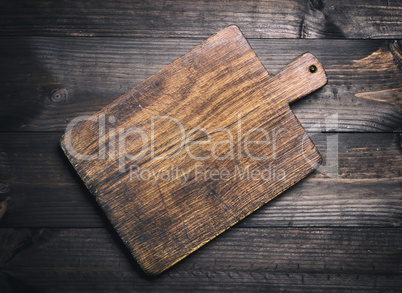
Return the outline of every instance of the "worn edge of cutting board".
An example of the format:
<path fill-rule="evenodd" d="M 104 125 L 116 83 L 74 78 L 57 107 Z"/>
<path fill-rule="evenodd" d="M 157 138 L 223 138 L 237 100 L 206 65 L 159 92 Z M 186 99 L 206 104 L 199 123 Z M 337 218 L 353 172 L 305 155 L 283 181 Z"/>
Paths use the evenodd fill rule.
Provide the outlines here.
<path fill-rule="evenodd" d="M 207 239 L 194 246 L 184 254 L 168 264 L 164 264 L 161 266 L 157 263 L 150 266 L 144 260 L 130 244 L 127 240 L 128 235 L 124 235 L 120 230 L 109 213 L 107 204 L 98 196 L 98 192 L 95 186 L 88 182 L 85 176 L 84 172 L 69 153 L 65 145 L 65 137 L 67 134 L 66 132 L 61 139 L 61 144 L 62 148 L 87 187 L 95 196 L 99 204 L 105 212 L 115 229 L 144 271 L 150 274 L 158 274 L 170 267 L 217 236 L 260 207 L 265 204 L 302 179 L 314 170 L 313 168 L 304 174 L 290 185 L 284 188 L 265 201 L 261 203 L 256 207 L 243 214 L 233 222 L 222 228 Z M 191 52 L 195 50 L 210 39 L 226 30 L 234 30 L 247 42 L 249 49 L 260 64 L 259 65 L 266 71 L 266 76 L 270 79 L 266 70 L 237 26 L 231 25 L 222 30 L 206 40 L 191 50 Z M 151 77 L 113 102 L 109 105 L 94 115 L 101 113 L 110 105 L 117 104 L 124 101 L 125 99 L 133 97 L 131 94 L 135 89 L 139 88 L 153 77 Z M 324 76 L 320 86 L 311 89 L 307 94 L 323 86 L 326 82 L 325 72 L 316 58 L 310 54 L 312 59 L 319 68 L 323 72 Z M 296 122 L 300 128 L 304 130 L 303 128 L 287 104 L 294 100 L 288 100 L 281 106 L 287 106 L 287 110 L 293 115 Z M 321 157 L 311 140 L 307 137 L 311 143 L 316 154 L 316 164 L 321 164 Z M 172 64 L 185 57 L 189 52 L 188 52 L 158 72 L 165 70 Z"/>

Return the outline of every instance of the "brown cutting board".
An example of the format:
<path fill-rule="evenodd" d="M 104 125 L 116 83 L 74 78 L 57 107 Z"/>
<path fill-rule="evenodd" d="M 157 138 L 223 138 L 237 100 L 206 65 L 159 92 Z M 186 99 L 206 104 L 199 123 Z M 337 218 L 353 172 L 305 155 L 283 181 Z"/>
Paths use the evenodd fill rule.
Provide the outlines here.
<path fill-rule="evenodd" d="M 71 122 L 61 142 L 62 148 L 87 187 L 91 191 L 122 239 L 142 268 L 150 274 L 159 274 L 272 199 L 309 174 L 321 160 L 319 153 L 290 109 L 288 104 L 323 86 L 327 81 L 324 69 L 316 58 L 309 52 L 301 55 L 274 77 L 270 76 L 237 26 L 228 26 L 158 72 L 91 117 L 79 117 Z"/>

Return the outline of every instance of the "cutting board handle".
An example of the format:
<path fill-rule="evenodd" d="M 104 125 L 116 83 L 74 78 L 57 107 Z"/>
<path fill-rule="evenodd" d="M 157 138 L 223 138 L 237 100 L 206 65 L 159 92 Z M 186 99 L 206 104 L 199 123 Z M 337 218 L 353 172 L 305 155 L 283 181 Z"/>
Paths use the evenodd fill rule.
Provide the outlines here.
<path fill-rule="evenodd" d="M 278 85 L 278 88 L 274 90 L 275 94 L 279 99 L 288 104 L 293 102 L 299 99 L 324 86 L 327 82 L 327 77 L 324 68 L 318 60 L 313 54 L 306 52 L 295 59 L 280 72 L 272 78 L 269 86 Z M 270 92 L 272 92 L 271 88 Z"/>

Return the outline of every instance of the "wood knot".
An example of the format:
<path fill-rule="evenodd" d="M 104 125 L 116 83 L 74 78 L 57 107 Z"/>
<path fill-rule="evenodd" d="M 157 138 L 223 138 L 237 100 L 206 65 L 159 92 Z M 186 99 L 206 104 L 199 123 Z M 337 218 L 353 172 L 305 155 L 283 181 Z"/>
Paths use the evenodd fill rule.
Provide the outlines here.
<path fill-rule="evenodd" d="M 59 89 L 52 91 L 51 100 L 54 102 L 61 102 L 65 100 L 66 100 L 67 96 L 68 93 L 66 89 Z"/>
<path fill-rule="evenodd" d="M 324 2 L 323 4 L 322 0 L 310 0 L 311 5 L 317 10 L 322 11 L 324 8 Z"/>
<path fill-rule="evenodd" d="M 0 183 L 0 193 L 7 193 L 9 190 L 9 188 L 7 184 Z"/>

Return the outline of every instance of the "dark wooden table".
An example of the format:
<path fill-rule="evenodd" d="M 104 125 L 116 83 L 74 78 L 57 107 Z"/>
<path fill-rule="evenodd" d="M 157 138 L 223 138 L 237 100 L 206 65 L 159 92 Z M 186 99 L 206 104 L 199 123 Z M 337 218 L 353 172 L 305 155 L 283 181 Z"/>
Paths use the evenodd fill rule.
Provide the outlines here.
<path fill-rule="evenodd" d="M 401 143 L 402 110 L 402 37 L 402 1 L 380 1 L 300 1 L 124 1 L 0 1 L 0 79 L 1 83 L 0 124 L 0 292 L 155 292 L 204 291 L 208 292 L 305 291 L 371 291 L 375 292 L 402 291 L 402 166 Z M 132 258 L 62 153 L 58 141 L 68 123 L 77 116 L 94 113 L 220 29 L 232 23 L 239 26 L 270 73 L 274 74 L 302 52 L 310 51 L 316 55 L 327 70 L 329 82 L 324 88 L 295 103 L 291 107 L 316 144 L 325 160 L 322 168 L 157 278 L 146 276 Z"/>

